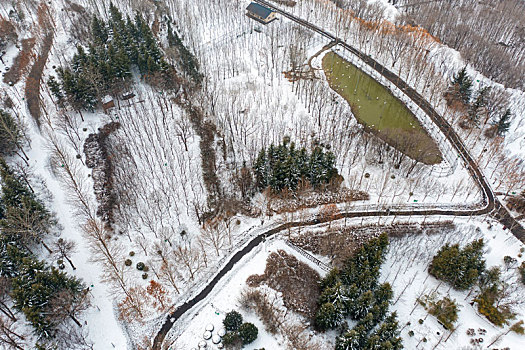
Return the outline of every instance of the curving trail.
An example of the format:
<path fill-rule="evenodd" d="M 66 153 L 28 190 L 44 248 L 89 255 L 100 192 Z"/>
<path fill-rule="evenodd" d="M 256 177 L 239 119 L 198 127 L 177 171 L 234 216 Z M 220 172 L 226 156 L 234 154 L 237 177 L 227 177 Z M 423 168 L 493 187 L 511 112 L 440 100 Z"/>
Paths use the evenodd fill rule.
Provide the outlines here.
<path fill-rule="evenodd" d="M 181 305 L 172 313 L 166 316 L 166 320 L 155 337 L 152 350 L 160 350 L 167 334 L 177 320 L 199 302 L 205 299 L 217 284 L 233 267 L 243 257 L 250 252 L 266 238 L 289 228 L 304 226 L 311 226 L 326 222 L 343 218 L 372 217 L 395 215 L 400 216 L 427 215 L 474 216 L 490 214 L 512 232 L 520 241 L 525 242 L 525 230 L 511 215 L 495 196 L 489 183 L 464 145 L 449 123 L 433 109 L 429 102 L 424 99 L 421 95 L 395 74 L 370 57 L 333 35 L 306 21 L 284 11 L 264 0 L 253 0 L 272 9 L 283 16 L 322 35 L 338 44 L 355 55 L 399 88 L 423 110 L 440 129 L 457 152 L 463 161 L 469 172 L 483 193 L 482 207 L 477 209 L 428 209 L 419 209 L 396 210 L 387 209 L 368 211 L 359 211 L 340 213 L 331 218 L 320 218 L 303 221 L 289 222 L 264 232 L 253 238 L 244 248 L 233 255 L 227 263 L 199 293 Z"/>

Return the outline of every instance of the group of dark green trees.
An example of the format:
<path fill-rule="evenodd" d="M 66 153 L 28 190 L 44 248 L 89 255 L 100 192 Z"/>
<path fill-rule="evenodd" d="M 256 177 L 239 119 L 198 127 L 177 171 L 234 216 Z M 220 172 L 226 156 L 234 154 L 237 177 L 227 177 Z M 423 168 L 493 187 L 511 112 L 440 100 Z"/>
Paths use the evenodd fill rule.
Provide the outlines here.
<path fill-rule="evenodd" d="M 482 87 L 474 93 L 473 90 L 473 80 L 468 75 L 465 66 L 453 76 L 451 89 L 456 97 L 467 107 L 467 116 L 462 126 L 470 128 L 477 127 L 480 125 L 483 112 L 489 101 L 491 87 Z M 492 136 L 496 134 L 501 136 L 507 132 L 510 126 L 510 120 L 512 116 L 511 110 L 507 108 L 503 113 L 497 116 L 493 116 L 492 126 L 486 134 Z"/>
<path fill-rule="evenodd" d="M 270 187 L 277 192 L 287 189 L 293 191 L 297 190 L 301 180 L 304 184 L 308 183 L 317 188 L 336 180 L 338 176 L 338 172 L 335 166 L 335 157 L 333 153 L 324 149 L 320 146 L 315 146 L 310 155 L 304 147 L 297 150 L 294 143 L 285 138 L 281 144 L 277 146 L 272 145 L 267 149 L 261 150 L 253 166 L 256 179 L 256 185 L 260 190 Z"/>
<path fill-rule="evenodd" d="M 4 110 L 0 108 L 0 157 L 4 157 L 19 153 L 23 160 L 26 156 L 23 150 L 22 144 L 23 144 L 25 140 L 25 136 L 23 128 L 20 124 L 11 114 Z"/>
<path fill-rule="evenodd" d="M 52 216 L 42 203 L 35 195 L 25 180 L 10 169 L 4 160 L 0 158 L 1 191 L 0 206 L 0 278 L 9 281 L 3 286 L 10 286 L 2 293 L 9 293 L 14 303 L 14 308 L 23 313 L 34 329 L 36 334 L 44 340 L 54 339 L 59 326 L 69 318 L 78 323 L 75 316 L 87 307 L 86 289 L 81 280 L 66 274 L 38 259 L 33 253 L 37 245 L 43 243 L 43 238 L 49 231 L 54 224 Z"/>
<path fill-rule="evenodd" d="M 245 345 L 249 344 L 256 340 L 258 336 L 258 330 L 256 326 L 251 323 L 243 323 L 243 319 L 241 314 L 236 311 L 231 311 L 226 314 L 224 321 L 223 319 L 223 324 L 227 332 L 222 340 L 224 345 L 228 346 L 241 345 L 239 344 Z"/>
<path fill-rule="evenodd" d="M 474 300 L 477 304 L 479 312 L 495 325 L 502 326 L 515 316 L 507 303 L 502 302 L 508 285 L 501 278 L 501 270 L 497 267 L 487 269 L 483 255 L 484 251 L 484 241 L 480 239 L 467 244 L 464 248 L 460 248 L 458 244 L 451 245 L 447 244 L 441 248 L 433 259 L 429 267 L 429 273 L 435 277 L 449 283 L 455 288 L 459 290 L 466 290 L 472 288 L 477 284 L 479 291 Z"/>
<path fill-rule="evenodd" d="M 315 318 L 315 325 L 320 330 L 326 330 L 341 327 L 341 333 L 336 342 L 336 350 L 385 349 L 403 349 L 395 313 L 387 314 L 392 295 L 391 286 L 387 283 L 379 284 L 378 280 L 381 266 L 388 246 L 388 238 L 386 234 L 382 234 L 377 238 L 365 243 L 345 264 L 342 270 L 334 269 L 321 281 L 321 294 L 319 302 L 320 306 Z M 345 320 L 347 317 L 357 321 L 357 325 L 351 329 L 347 329 L 347 324 Z"/>
<path fill-rule="evenodd" d="M 166 62 L 153 34 L 151 29 L 142 16 L 137 13 L 133 21 L 129 16 L 124 20 L 122 13 L 111 3 L 110 8 L 110 18 L 107 23 L 95 16 L 92 21 L 91 28 L 91 39 L 88 45 L 87 51 L 79 45 L 69 67 L 58 69 L 58 81 L 54 76 L 50 77 L 48 84 L 59 104 L 63 104 L 66 96 L 71 106 L 77 110 L 93 110 L 102 97 L 108 94 L 114 95 L 127 85 L 131 76 L 132 67 L 137 67 L 141 75 L 147 79 L 161 79 L 164 87 L 170 88 L 170 82 L 176 82 L 173 78 L 173 67 Z"/>
<path fill-rule="evenodd" d="M 429 272 L 432 276 L 445 281 L 451 284 L 458 290 L 465 290 L 472 287 L 478 280 L 485 269 L 485 261 L 483 258 L 483 253 L 484 241 L 480 239 L 467 244 L 464 248 L 460 248 L 458 244 L 451 245 L 447 244 L 442 247 L 434 257 L 429 267 Z"/>

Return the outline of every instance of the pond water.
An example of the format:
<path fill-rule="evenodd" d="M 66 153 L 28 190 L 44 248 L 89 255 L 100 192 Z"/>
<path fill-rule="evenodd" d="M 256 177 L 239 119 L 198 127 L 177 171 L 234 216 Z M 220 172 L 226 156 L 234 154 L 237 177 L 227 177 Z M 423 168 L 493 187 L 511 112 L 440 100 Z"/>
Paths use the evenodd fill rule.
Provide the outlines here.
<path fill-rule="evenodd" d="M 351 63 L 331 51 L 324 56 L 322 63 L 324 71 L 331 88 L 341 95 L 350 105 L 353 113 L 359 123 L 365 126 L 368 131 L 372 132 L 386 142 L 411 158 L 430 165 L 440 163 L 442 159 L 441 153 L 437 145 L 410 110 L 399 100 L 395 97 L 383 86 Z"/>

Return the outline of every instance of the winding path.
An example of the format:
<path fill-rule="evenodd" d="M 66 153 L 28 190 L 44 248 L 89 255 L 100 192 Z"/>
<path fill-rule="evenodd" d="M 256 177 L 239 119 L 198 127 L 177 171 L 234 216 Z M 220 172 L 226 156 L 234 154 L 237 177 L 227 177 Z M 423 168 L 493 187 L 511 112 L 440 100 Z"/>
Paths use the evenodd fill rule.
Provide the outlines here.
<path fill-rule="evenodd" d="M 160 350 L 167 334 L 177 320 L 199 302 L 205 299 L 222 278 L 232 269 L 235 264 L 262 242 L 266 238 L 289 228 L 314 225 L 343 218 L 390 216 L 439 215 L 462 216 L 474 216 L 490 214 L 506 227 L 510 228 L 511 232 L 521 241 L 525 243 L 525 230 L 510 214 L 495 196 L 487 180 L 462 142 L 449 123 L 433 109 L 431 105 L 416 91 L 400 78 L 373 59 L 333 35 L 306 21 L 284 11 L 264 0 L 253 0 L 272 9 L 287 18 L 322 35 L 338 44 L 355 55 L 399 88 L 429 116 L 447 138 L 464 162 L 470 174 L 483 193 L 481 207 L 476 209 L 416 209 L 394 210 L 387 208 L 369 211 L 356 211 L 340 213 L 330 218 L 317 218 L 304 221 L 288 222 L 259 234 L 246 244 L 242 250 L 237 251 L 208 284 L 196 295 L 182 304 L 172 313 L 166 316 L 166 320 L 155 337 L 152 350 Z"/>

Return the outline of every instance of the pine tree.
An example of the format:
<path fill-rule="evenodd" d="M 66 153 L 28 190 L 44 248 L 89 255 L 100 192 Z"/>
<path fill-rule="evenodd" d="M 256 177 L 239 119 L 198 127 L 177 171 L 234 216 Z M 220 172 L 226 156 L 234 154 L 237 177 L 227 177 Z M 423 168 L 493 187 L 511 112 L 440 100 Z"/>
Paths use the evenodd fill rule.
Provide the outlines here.
<path fill-rule="evenodd" d="M 243 323 L 239 328 L 238 333 L 241 340 L 244 345 L 250 344 L 251 343 L 257 339 L 258 334 L 258 330 L 256 326 L 251 323 Z"/>
<path fill-rule="evenodd" d="M 340 310 L 338 310 L 331 302 L 327 302 L 322 304 L 318 310 L 315 317 L 315 325 L 318 330 L 324 331 L 338 327 L 342 323 L 344 318 Z"/>
<path fill-rule="evenodd" d="M 397 317 L 396 313 L 393 313 L 388 316 L 378 328 L 370 337 L 367 343 L 366 349 L 387 349 L 398 350 L 403 349 L 402 341 L 400 337 L 400 332 L 398 328 L 398 324 Z"/>
<path fill-rule="evenodd" d="M 505 134 L 509 129 L 511 124 L 510 119 L 512 118 L 512 114 L 510 110 L 511 109 L 506 109 L 505 113 L 499 118 L 496 124 L 497 128 L 497 133 L 501 136 Z"/>
<path fill-rule="evenodd" d="M 97 45 L 102 46 L 107 42 L 108 38 L 108 34 L 106 26 L 104 22 L 104 21 L 97 19 L 99 18 L 95 15 L 92 20 L 91 27 L 91 32 L 95 42 Z"/>
<path fill-rule="evenodd" d="M 59 106 L 63 106 L 64 100 L 64 96 L 60 87 L 60 85 L 54 76 L 51 75 L 47 83 L 48 86 L 51 92 L 55 98 L 57 103 Z"/>
<path fill-rule="evenodd" d="M 485 268 L 485 261 L 483 258 L 483 251 L 484 241 L 481 239 L 472 242 L 461 249 L 458 244 L 452 245 L 447 244 L 441 248 L 433 259 L 429 267 L 429 273 L 435 277 L 451 283 L 456 289 L 463 290 L 470 288 L 478 279 Z"/>
<path fill-rule="evenodd" d="M 458 92 L 460 97 L 465 104 L 469 103 L 471 98 L 473 81 L 468 75 L 466 71 L 466 65 L 459 72 L 454 75 L 452 83 L 455 88 L 456 88 Z"/>
<path fill-rule="evenodd" d="M 341 335 L 336 340 L 336 345 L 335 350 L 358 350 L 365 349 L 366 344 L 367 340 L 367 333 L 365 329 L 361 326 L 357 326 Z"/>
<path fill-rule="evenodd" d="M 21 148 L 20 144 L 24 137 L 21 127 L 11 115 L 11 114 L 1 109 L 0 110 L 0 157 L 11 155 L 15 152 L 17 148 Z"/>

